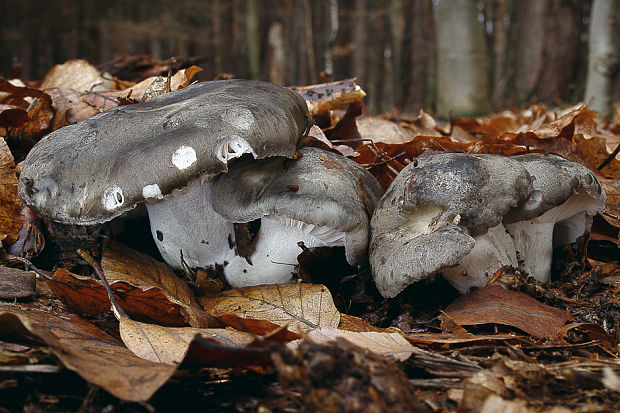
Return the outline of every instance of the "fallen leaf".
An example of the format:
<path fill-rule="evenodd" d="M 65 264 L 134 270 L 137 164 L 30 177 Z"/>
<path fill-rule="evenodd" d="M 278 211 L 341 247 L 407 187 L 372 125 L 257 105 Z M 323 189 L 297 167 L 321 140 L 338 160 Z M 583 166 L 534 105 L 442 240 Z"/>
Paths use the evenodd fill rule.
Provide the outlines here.
<path fill-rule="evenodd" d="M 214 316 L 220 316 L 228 314 L 234 314 L 242 318 L 260 320 L 266 320 L 281 326 L 286 325 L 290 332 L 307 331 L 324 326 L 337 327 L 340 321 L 340 314 L 336 308 L 329 290 L 324 285 L 302 284 L 286 284 L 264 285 L 227 290 L 213 297 L 201 297 L 200 301 L 205 311 Z"/>
<path fill-rule="evenodd" d="M 593 323 L 571 323 L 563 326 L 562 332 L 562 336 L 566 338 L 570 331 L 574 330 L 584 334 L 587 340 L 594 340 L 598 341 L 606 348 L 614 352 L 616 345 L 615 338 L 605 331 L 600 325 Z"/>
<path fill-rule="evenodd" d="M 20 215 L 22 206 L 21 202 L 18 196 L 17 186 L 18 182 L 16 174 L 14 170 L 15 166 L 13 157 L 4 139 L 0 136 L 0 239 L 4 238 L 5 242 L 10 245 L 18 239 L 18 233 L 22 226 Z"/>
<path fill-rule="evenodd" d="M 113 82 L 105 79 L 103 77 L 97 69 L 85 60 L 79 59 L 74 59 L 61 64 L 57 64 L 50 69 L 46 75 L 40 87 L 42 90 L 54 88 L 71 89 L 81 92 L 98 92 L 113 89 Z"/>
<path fill-rule="evenodd" d="M 189 286 L 177 277 L 169 266 L 164 263 L 158 261 L 147 255 L 125 247 L 120 244 L 111 242 L 103 251 L 101 265 L 107 280 L 110 285 L 120 281 L 127 283 L 140 288 L 144 291 L 155 289 L 164 294 L 166 300 L 176 307 L 191 326 L 196 327 L 207 327 L 215 322 L 204 312 Z M 156 304 L 155 302 L 144 303 L 148 305 Z M 152 310 L 146 309 L 149 314 Z"/>
<path fill-rule="evenodd" d="M 405 335 L 406 339 L 413 344 L 434 345 L 438 345 L 442 346 L 484 342 L 492 343 L 497 341 L 502 342 L 509 342 L 519 340 L 519 337 L 512 335 L 475 335 L 471 334 L 467 337 L 459 336 L 441 332 L 443 333 L 410 333 Z"/>
<path fill-rule="evenodd" d="M 389 120 L 376 117 L 364 116 L 356 120 L 357 129 L 361 139 L 364 143 L 371 140 L 374 142 L 382 142 L 390 144 L 396 144 L 405 142 L 418 135 L 402 127 L 398 124 Z"/>
<path fill-rule="evenodd" d="M 37 256 L 45 247 L 45 238 L 42 231 L 42 221 L 30 207 L 23 206 L 20 213 L 21 227 L 18 233 L 18 238 L 8 249 L 9 254 L 30 259 Z"/>
<path fill-rule="evenodd" d="M 358 317 L 343 313 L 340 318 L 340 322 L 337 329 L 355 332 L 395 332 L 396 328 L 388 328 L 388 329 L 376 327 L 364 320 Z"/>
<path fill-rule="evenodd" d="M 318 344 L 326 344 L 339 338 L 344 339 L 353 344 L 364 349 L 371 351 L 376 354 L 396 360 L 401 362 L 407 360 L 415 351 L 415 347 L 401 334 L 395 333 L 373 332 L 355 332 L 342 330 L 331 327 L 321 327 L 321 328 L 309 331 L 307 335 L 309 339 Z M 294 346 L 299 343 L 293 342 L 289 344 Z"/>
<path fill-rule="evenodd" d="M 210 340 L 223 346 L 236 347 L 244 347 L 253 342 L 255 337 L 250 334 L 228 329 L 201 329 L 190 327 L 166 327 L 138 322 L 125 317 L 121 317 L 120 324 L 120 334 L 124 343 L 134 354 L 143 359 L 155 362 L 175 365 L 182 361 L 190 344 L 196 335 L 202 336 L 206 340 Z M 224 365 L 220 367 L 228 367 Z"/>
<path fill-rule="evenodd" d="M 550 339 L 558 339 L 562 333 L 562 329 L 567 322 L 572 320 L 572 316 L 566 311 L 546 305 L 523 293 L 504 289 L 501 285 L 494 284 L 473 291 L 458 298 L 443 311 L 456 321 L 460 325 L 475 325 L 492 323 L 512 326 L 536 337 Z"/>
<path fill-rule="evenodd" d="M 311 116 L 315 116 L 335 109 L 342 108 L 353 102 L 359 101 L 366 96 L 365 92 L 355 83 L 357 78 L 353 78 L 334 82 L 300 87 L 290 87 L 295 91 L 301 95 L 306 101 Z"/>
<path fill-rule="evenodd" d="M 146 401 L 175 373 L 176 367 L 147 361 L 136 356 L 119 342 L 91 324 L 73 315 L 55 315 L 48 311 L 43 311 L 23 305 L 0 303 L 0 337 L 7 339 L 24 338 L 44 342 L 68 369 L 73 370 L 87 381 L 101 387 L 116 397 L 129 401 Z"/>
<path fill-rule="evenodd" d="M 252 334 L 258 336 L 272 336 L 280 332 L 278 331 L 288 326 L 281 326 L 265 319 L 261 319 L 245 318 L 235 314 L 224 314 L 216 317 L 216 319 L 224 326 L 230 327 L 236 330 Z M 286 329 L 280 334 L 284 337 L 279 341 L 292 341 L 300 338 L 301 336 L 295 332 Z"/>
<path fill-rule="evenodd" d="M 156 80 L 155 76 L 141 81 L 141 82 L 126 89 L 118 91 L 91 92 L 81 93 L 72 89 L 51 89 L 47 91 L 52 97 L 53 102 L 56 109 L 56 114 L 52 123 L 54 125 L 53 130 L 66 125 L 76 123 L 89 118 L 99 113 L 113 108 L 119 106 L 119 99 L 123 99 L 127 100 L 129 96 L 137 101 L 141 101 L 148 87 Z M 176 90 L 186 83 L 191 81 L 192 77 L 197 73 L 194 69 L 192 73 L 186 75 L 186 69 L 178 71 L 171 79 L 171 90 Z"/>

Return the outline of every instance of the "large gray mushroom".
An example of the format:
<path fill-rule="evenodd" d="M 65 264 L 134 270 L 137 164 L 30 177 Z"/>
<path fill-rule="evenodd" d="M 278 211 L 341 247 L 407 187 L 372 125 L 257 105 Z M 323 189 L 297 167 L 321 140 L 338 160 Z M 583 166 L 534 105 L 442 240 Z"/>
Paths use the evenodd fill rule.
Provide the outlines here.
<path fill-rule="evenodd" d="M 230 160 L 249 153 L 255 158 L 278 156 L 292 157 L 308 123 L 306 103 L 296 92 L 265 82 L 242 80 L 228 80 L 200 83 L 158 97 L 148 102 L 116 108 L 79 123 L 58 130 L 42 139 L 31 151 L 25 160 L 19 183 L 19 194 L 25 204 L 33 208 L 42 216 L 67 224 L 91 225 L 109 221 L 146 200 L 153 236 L 164 258 L 171 266 L 180 267 L 181 252 L 189 267 L 200 267 L 223 262 L 231 253 L 229 240 L 233 226 L 210 209 L 210 182 L 214 176 L 227 171 Z"/>
<path fill-rule="evenodd" d="M 260 219 L 260 228 L 256 236 L 251 254 L 232 258 L 224 269 L 225 275 L 230 284 L 237 287 L 249 285 L 287 282 L 291 279 L 297 257 L 302 251 L 298 245 L 301 240 L 308 248 L 324 246 L 344 246 L 348 264 L 357 265 L 366 261 L 369 232 L 369 218 L 382 192 L 377 180 L 358 164 L 340 155 L 316 148 L 302 148 L 295 160 L 276 158 L 256 161 L 242 160 L 232 166 L 227 174 L 217 178 L 213 185 L 212 200 L 214 210 L 230 221 L 237 223 L 246 223 Z"/>
<path fill-rule="evenodd" d="M 416 160 L 401 171 L 379 202 L 371 221 L 370 263 L 377 287 L 384 297 L 394 297 L 409 285 L 440 272 L 458 289 L 463 293 L 473 286 L 482 286 L 500 268 L 505 265 L 517 267 L 517 259 L 512 240 L 503 227 L 502 220 L 509 211 L 522 205 L 533 190 L 529 174 L 518 160 L 494 155 L 471 155 L 456 153 L 443 153 Z"/>
<path fill-rule="evenodd" d="M 563 245 L 573 243 L 581 236 L 590 230 L 593 215 L 605 208 L 606 195 L 598 180 L 590 170 L 582 165 L 554 155 L 529 154 L 511 157 L 522 164 L 531 176 L 534 190 L 522 207 L 511 211 L 504 219 L 506 228 L 514 240 L 521 268 L 536 279 L 544 282 L 549 281 L 550 275 L 553 249 Z"/>

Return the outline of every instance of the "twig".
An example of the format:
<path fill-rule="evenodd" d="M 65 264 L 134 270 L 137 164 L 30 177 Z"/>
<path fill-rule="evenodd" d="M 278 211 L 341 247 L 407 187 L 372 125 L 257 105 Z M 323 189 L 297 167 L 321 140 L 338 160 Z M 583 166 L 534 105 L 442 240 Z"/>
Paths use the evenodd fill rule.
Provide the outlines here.
<path fill-rule="evenodd" d="M 83 249 L 77 249 L 77 253 L 93 268 L 96 274 L 103 284 L 108 294 L 112 307 L 115 317 L 119 320 L 123 317 L 128 318 L 128 316 L 120 306 L 115 297 L 112 291 L 100 265 L 92 256 L 89 252 Z"/>
<path fill-rule="evenodd" d="M 40 270 L 35 266 L 28 260 L 25 258 L 13 255 L 8 254 L 4 254 L 3 258 L 7 260 L 8 261 L 14 261 L 19 262 L 23 264 L 28 268 L 33 271 L 37 274 L 45 278 L 45 279 L 52 280 L 52 276 L 44 271 Z"/>
<path fill-rule="evenodd" d="M 618 145 L 614 151 L 599 165 L 597 169 L 600 170 L 609 164 L 620 152 L 620 144 L 618 144 Z"/>

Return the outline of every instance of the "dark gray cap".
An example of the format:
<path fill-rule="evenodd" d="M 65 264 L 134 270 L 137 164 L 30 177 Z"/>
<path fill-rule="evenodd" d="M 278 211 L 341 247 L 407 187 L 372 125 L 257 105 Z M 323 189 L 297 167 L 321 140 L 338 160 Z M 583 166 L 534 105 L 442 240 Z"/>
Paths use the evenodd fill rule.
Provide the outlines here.
<path fill-rule="evenodd" d="M 498 155 L 471 155 L 459 153 L 442 153 L 416 160 L 401 171 L 380 201 L 371 220 L 370 262 L 375 281 L 380 292 L 387 297 L 394 297 L 408 285 L 437 273 L 442 269 L 457 265 L 460 259 L 469 253 L 475 245 L 474 237 L 484 234 L 491 228 L 499 225 L 508 211 L 523 204 L 533 189 L 529 174 L 518 161 Z"/>
<path fill-rule="evenodd" d="M 567 160 L 556 155 L 542 154 L 526 154 L 510 157 L 522 164 L 531 176 L 534 190 L 526 202 L 521 206 L 510 211 L 504 219 L 505 224 L 533 219 L 562 204 L 579 191 L 584 193 L 603 204 L 607 198 L 598 179 L 589 169 L 581 164 Z"/>
<path fill-rule="evenodd" d="M 369 218 L 382 193 L 380 186 L 374 177 L 358 164 L 340 155 L 317 148 L 306 147 L 299 150 L 298 158 L 293 160 L 278 158 L 255 161 L 243 160 L 232 166 L 227 174 L 219 177 L 214 181 L 212 196 L 213 209 L 231 222 L 242 223 L 249 222 L 270 215 L 274 215 L 329 228 L 345 233 L 345 247 L 347 260 L 351 265 L 359 264 L 366 260 L 366 254 L 369 232 Z"/>
<path fill-rule="evenodd" d="M 146 199 L 160 199 L 200 178 L 211 177 L 227 170 L 228 160 L 249 152 L 257 158 L 276 156 L 292 157 L 308 123 L 306 102 L 296 92 L 266 82 L 243 80 L 226 80 L 194 84 L 184 89 L 162 95 L 148 102 L 119 107 L 79 123 L 58 130 L 42 139 L 30 152 L 25 160 L 19 183 L 19 194 L 25 204 L 35 209 L 40 215 L 63 223 L 88 225 L 105 222 L 123 213 Z"/>

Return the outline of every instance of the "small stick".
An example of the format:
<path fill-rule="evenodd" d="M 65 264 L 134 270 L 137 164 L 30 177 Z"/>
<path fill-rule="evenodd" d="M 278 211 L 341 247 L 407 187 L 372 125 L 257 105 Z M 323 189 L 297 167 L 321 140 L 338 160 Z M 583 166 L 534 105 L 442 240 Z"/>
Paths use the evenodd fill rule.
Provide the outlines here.
<path fill-rule="evenodd" d="M 102 269 L 100 265 L 92 256 L 89 252 L 83 249 L 77 249 L 77 253 L 93 268 L 98 277 L 102 282 L 108 294 L 115 317 L 120 321 L 121 317 L 129 318 L 128 316 L 120 306 L 117 301 L 109 285 Z"/>
<path fill-rule="evenodd" d="M 618 145 L 614 151 L 599 165 L 597 169 L 600 170 L 601 170 L 611 162 L 620 152 L 620 144 L 618 144 Z"/>

